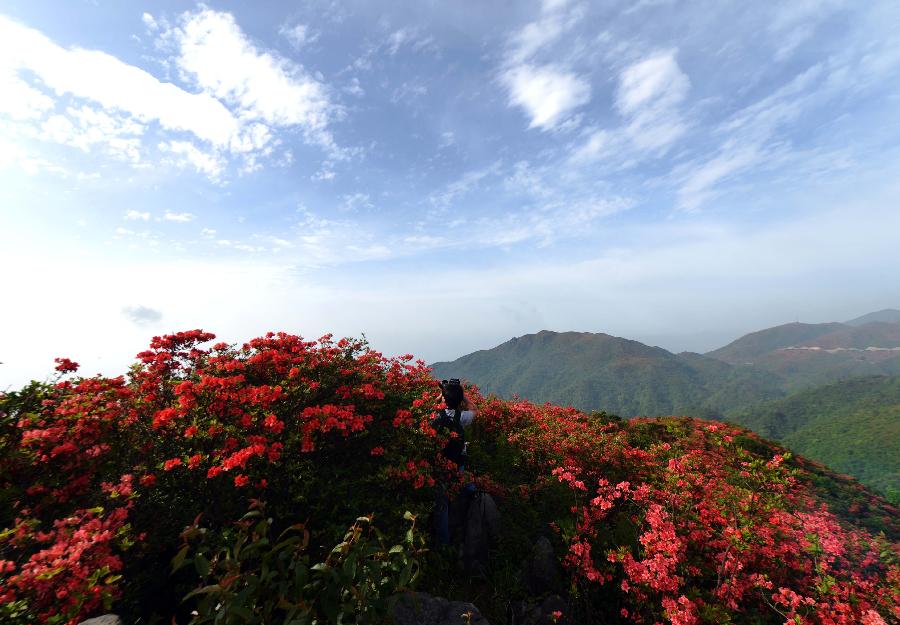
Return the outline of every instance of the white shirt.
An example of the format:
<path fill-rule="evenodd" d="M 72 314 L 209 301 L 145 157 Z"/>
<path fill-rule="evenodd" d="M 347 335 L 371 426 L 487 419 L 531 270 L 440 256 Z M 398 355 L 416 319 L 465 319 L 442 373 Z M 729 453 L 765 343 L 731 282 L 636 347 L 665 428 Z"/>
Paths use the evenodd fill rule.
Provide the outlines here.
<path fill-rule="evenodd" d="M 475 416 L 475 411 L 461 411 L 460 418 L 460 423 L 464 428 L 469 426 L 472 422 Z M 445 408 L 444 410 L 445 414 L 451 417 L 455 416 L 455 410 Z"/>

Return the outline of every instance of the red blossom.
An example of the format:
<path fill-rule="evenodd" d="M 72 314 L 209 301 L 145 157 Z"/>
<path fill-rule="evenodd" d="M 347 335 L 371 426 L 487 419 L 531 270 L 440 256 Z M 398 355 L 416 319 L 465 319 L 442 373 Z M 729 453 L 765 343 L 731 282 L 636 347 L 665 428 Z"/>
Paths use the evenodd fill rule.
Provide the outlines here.
<path fill-rule="evenodd" d="M 74 372 L 78 370 L 79 366 L 79 363 L 73 361 L 68 358 L 55 358 L 53 362 L 57 363 L 55 370 L 64 373 Z"/>

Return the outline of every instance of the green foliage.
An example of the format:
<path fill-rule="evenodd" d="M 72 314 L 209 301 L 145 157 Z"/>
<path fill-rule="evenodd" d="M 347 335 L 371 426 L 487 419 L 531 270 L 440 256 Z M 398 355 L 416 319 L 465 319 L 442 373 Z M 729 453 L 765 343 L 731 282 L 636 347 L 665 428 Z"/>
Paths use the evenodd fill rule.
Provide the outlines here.
<path fill-rule="evenodd" d="M 858 478 L 863 483 L 893 498 L 895 504 L 900 490 L 900 377 L 875 376 L 844 381 L 797 393 L 786 398 L 725 413 L 727 419 L 753 430 L 763 436 L 777 440 L 806 457 Z"/>
<path fill-rule="evenodd" d="M 173 571 L 191 567 L 200 583 L 183 600 L 196 605 L 192 624 L 214 623 L 218 625 L 269 624 L 300 625 L 319 623 L 382 623 L 387 621 L 390 610 L 399 593 L 412 587 L 420 573 L 419 557 L 424 553 L 422 538 L 416 529 L 416 517 L 407 511 L 404 517 L 410 524 L 401 543 L 388 547 L 383 536 L 373 524 L 371 515 L 359 517 L 324 560 L 311 564 L 309 555 L 310 533 L 303 524 L 293 524 L 274 537 L 273 519 L 266 516 L 261 504 L 243 516 L 233 529 L 221 533 L 209 532 L 195 523 L 183 533 L 185 544 L 172 561 Z"/>

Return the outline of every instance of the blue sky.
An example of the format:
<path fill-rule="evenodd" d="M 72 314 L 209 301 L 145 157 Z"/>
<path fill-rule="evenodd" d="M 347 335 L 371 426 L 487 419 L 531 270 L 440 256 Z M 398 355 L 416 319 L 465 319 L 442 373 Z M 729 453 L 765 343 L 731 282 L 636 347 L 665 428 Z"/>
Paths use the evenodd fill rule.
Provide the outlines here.
<path fill-rule="evenodd" d="M 675 349 L 707 350 L 751 330 L 788 321 L 840 320 L 900 303 L 900 7 L 894 2 L 799 0 L 779 4 L 641 0 L 634 2 L 213 2 L 209 4 L 11 1 L 0 7 L 0 256 L 4 272 L 0 332 L 0 386 L 46 375 L 56 354 L 82 361 L 87 371 L 118 372 L 154 333 L 200 326 L 235 342 L 277 328 L 313 337 L 325 332 L 366 336 L 383 351 L 445 360 L 539 329 L 602 331 Z"/>

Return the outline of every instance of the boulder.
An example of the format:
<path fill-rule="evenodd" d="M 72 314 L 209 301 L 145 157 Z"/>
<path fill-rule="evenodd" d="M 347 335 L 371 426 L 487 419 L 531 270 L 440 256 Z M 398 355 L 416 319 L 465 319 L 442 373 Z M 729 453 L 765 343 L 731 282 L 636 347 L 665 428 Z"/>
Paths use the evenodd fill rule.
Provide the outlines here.
<path fill-rule="evenodd" d="M 78 625 L 122 625 L 122 622 L 119 616 L 114 614 L 108 614 L 88 619 L 79 623 Z"/>
<path fill-rule="evenodd" d="M 509 625 L 568 625 L 572 622 L 567 616 L 569 608 L 564 599 L 557 595 L 550 595 L 538 604 L 530 601 L 518 601 L 509 605 L 507 618 Z M 553 615 L 556 611 L 562 614 L 559 618 Z"/>
<path fill-rule="evenodd" d="M 523 580 L 529 594 L 537 596 L 558 590 L 560 577 L 558 563 L 552 545 L 547 537 L 542 536 L 535 542 L 530 555 L 523 565 Z"/>
<path fill-rule="evenodd" d="M 458 601 L 449 601 L 444 598 L 436 597 L 420 592 L 411 592 L 402 595 L 395 605 L 392 612 L 393 622 L 397 625 L 489 625 L 488 621 L 481 615 L 477 607 L 470 603 Z"/>
<path fill-rule="evenodd" d="M 474 495 L 468 507 L 463 544 L 460 553 L 460 557 L 462 568 L 467 574 L 475 576 L 485 576 L 489 568 L 489 551 L 491 546 L 495 544 L 499 537 L 500 529 L 500 514 L 496 504 L 490 494 L 481 492 Z"/>

